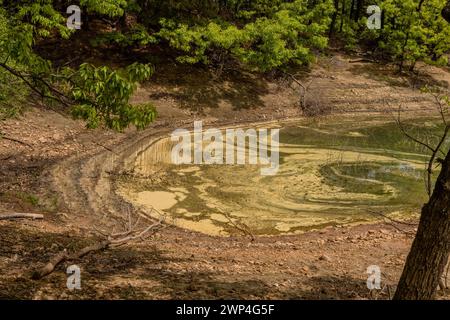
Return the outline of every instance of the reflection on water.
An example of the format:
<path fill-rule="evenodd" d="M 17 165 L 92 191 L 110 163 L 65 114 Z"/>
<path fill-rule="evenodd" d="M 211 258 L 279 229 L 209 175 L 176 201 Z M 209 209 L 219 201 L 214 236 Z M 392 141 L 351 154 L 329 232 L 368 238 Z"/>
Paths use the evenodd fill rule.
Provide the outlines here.
<path fill-rule="evenodd" d="M 209 234 L 220 235 L 251 233 L 255 235 L 268 235 L 294 233 L 330 225 L 368 222 L 379 218 L 381 214 L 401 218 L 418 212 L 420 207 L 426 200 L 423 172 L 427 158 L 427 152 L 404 137 L 395 124 L 384 119 L 337 118 L 312 122 L 286 123 L 280 132 L 280 168 L 276 176 L 261 176 L 259 167 L 251 165 L 187 165 L 177 166 L 170 164 L 170 154 L 173 144 L 168 138 L 161 139 L 141 151 L 131 166 L 137 178 L 121 182 L 119 192 L 123 197 L 137 205 L 147 209 L 153 207 L 168 213 L 176 225 Z M 441 128 L 432 121 L 419 120 L 421 128 L 412 126 L 410 132 L 432 141 Z"/>

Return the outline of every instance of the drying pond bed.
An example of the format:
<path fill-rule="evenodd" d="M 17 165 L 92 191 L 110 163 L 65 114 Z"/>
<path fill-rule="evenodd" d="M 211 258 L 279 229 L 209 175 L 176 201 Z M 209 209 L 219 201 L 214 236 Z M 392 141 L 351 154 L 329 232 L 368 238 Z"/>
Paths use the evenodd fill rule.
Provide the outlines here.
<path fill-rule="evenodd" d="M 424 170 L 428 157 L 427 152 L 404 136 L 396 123 L 388 116 L 368 117 L 353 117 L 336 116 L 329 118 L 272 124 L 280 128 L 280 168 L 275 176 L 261 176 L 259 167 L 254 165 L 174 165 L 170 163 L 171 138 L 162 138 L 142 148 L 129 163 L 128 169 L 137 177 L 119 180 L 117 190 L 124 199 L 150 212 L 153 207 L 159 212 L 165 212 L 169 217 L 168 221 L 180 227 L 212 235 L 240 235 L 247 233 L 255 235 L 272 235 L 293 234 L 329 226 L 379 222 L 381 217 L 387 216 L 393 219 L 410 219 L 416 217 L 427 197 L 424 185 Z M 438 119 L 417 119 L 408 121 L 411 132 L 428 140 L 441 130 Z"/>

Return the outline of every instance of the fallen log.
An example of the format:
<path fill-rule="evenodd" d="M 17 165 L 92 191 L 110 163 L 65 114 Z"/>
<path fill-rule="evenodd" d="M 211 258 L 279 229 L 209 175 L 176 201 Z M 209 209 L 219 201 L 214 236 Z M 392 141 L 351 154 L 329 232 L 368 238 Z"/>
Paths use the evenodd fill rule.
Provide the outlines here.
<path fill-rule="evenodd" d="M 0 214 L 0 220 L 23 219 L 44 219 L 44 215 L 40 214 L 28 213 L 11 213 L 9 214 Z"/>

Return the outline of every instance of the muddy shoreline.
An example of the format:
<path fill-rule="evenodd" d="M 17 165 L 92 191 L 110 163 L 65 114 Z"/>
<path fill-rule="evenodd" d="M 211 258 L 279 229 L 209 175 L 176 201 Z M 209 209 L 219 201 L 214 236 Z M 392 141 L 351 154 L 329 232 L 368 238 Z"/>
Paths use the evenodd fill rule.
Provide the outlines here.
<path fill-rule="evenodd" d="M 2 131 L 29 144 L 33 148 L 1 141 L 0 152 L 1 175 L 0 184 L 1 191 L 0 212 L 14 211 L 44 213 L 44 221 L 0 221 L 0 299 L 303 299 L 387 299 L 399 277 L 415 231 L 415 221 L 400 223 L 389 222 L 345 227 L 330 227 L 293 236 L 249 237 L 214 237 L 170 226 L 143 242 L 130 244 L 121 248 L 93 253 L 77 262 L 82 270 L 82 290 L 71 292 L 66 288 L 66 264 L 62 264 L 50 275 L 38 281 L 31 280 L 29 272 L 63 249 L 74 250 L 100 240 L 101 236 L 93 230 L 93 226 L 104 231 L 119 231 L 132 208 L 115 195 L 113 181 L 123 174 L 123 154 L 149 138 L 167 134 L 177 128 L 192 128 L 194 120 L 204 119 L 205 126 L 219 127 L 301 117 L 296 91 L 273 83 L 266 83 L 265 96 L 250 95 L 252 108 L 234 109 L 244 103 L 226 98 L 216 106 L 199 110 L 196 105 L 185 107 L 185 102 L 172 99 L 173 88 L 162 81 L 139 89 L 136 102 L 146 101 L 156 93 L 160 94 L 155 101 L 161 117 L 144 132 L 130 131 L 120 134 L 104 130 L 87 131 L 83 124 L 44 109 L 32 108 L 22 117 L 1 122 Z M 322 102 L 332 107 L 329 115 L 392 112 L 381 100 L 386 99 L 391 105 L 404 104 L 406 112 L 412 115 L 426 112 L 431 100 L 409 87 L 395 87 L 381 79 L 379 70 L 374 68 L 373 74 L 368 74 L 357 64 L 348 64 L 349 57 L 339 56 L 336 65 L 318 66 L 310 75 L 317 78 L 311 95 L 323 98 Z M 366 268 L 371 265 L 382 267 L 384 291 L 368 292 Z M 196 98 L 211 85 L 215 88 L 223 84 L 207 82 L 203 77 L 194 89 L 200 91 Z M 440 79 L 450 79 L 447 72 L 430 67 L 430 72 Z M 439 292 L 441 298 L 448 298 L 448 293 Z M 206 94 L 202 105 L 209 105 Z M 333 77 L 325 76 L 331 72 Z"/>
<path fill-rule="evenodd" d="M 13 238 L 16 246 L 11 247 L 5 246 L 0 255 L 6 258 L 1 262 L 2 270 L 10 270 L 0 274 L 0 298 L 53 299 L 235 299 L 372 299 L 374 294 L 379 299 L 389 299 L 387 286 L 394 287 L 414 233 L 414 220 L 404 225 L 390 222 L 340 227 L 330 227 L 298 235 L 260 236 L 253 239 L 249 236 L 215 237 L 171 226 L 164 229 L 142 243 L 130 244 L 123 248 L 94 253 L 79 262 L 83 271 L 83 289 L 78 292 L 69 292 L 65 286 L 67 264 L 61 265 L 54 273 L 39 281 L 30 280 L 30 273 L 36 266 L 40 266 L 53 254 L 64 248 L 79 248 L 84 244 L 99 242 L 99 235 L 92 232 L 92 225 L 101 230 L 119 230 L 121 224 L 126 221 L 129 205 L 115 194 L 114 181 L 123 166 L 121 152 L 127 152 L 144 140 L 147 145 L 149 135 L 155 139 L 173 130 L 166 127 L 156 130 L 126 136 L 107 150 L 103 147 L 62 160 L 43 174 L 45 183 L 51 183 L 51 190 L 61 195 L 65 204 L 64 215 L 48 214 L 45 223 L 33 222 L 22 223 L 0 222 L 0 243 L 10 243 Z M 370 293 L 365 286 L 367 266 L 375 264 L 381 265 L 386 276 L 384 291 Z M 135 141 L 131 147 L 128 141 Z"/>

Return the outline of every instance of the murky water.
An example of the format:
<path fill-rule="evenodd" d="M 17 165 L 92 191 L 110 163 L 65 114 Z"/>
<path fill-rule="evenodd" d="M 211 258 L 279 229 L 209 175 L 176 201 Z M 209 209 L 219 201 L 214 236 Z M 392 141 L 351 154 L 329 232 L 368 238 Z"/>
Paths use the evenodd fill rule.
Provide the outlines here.
<path fill-rule="evenodd" d="M 297 233 L 330 225 L 368 222 L 380 219 L 380 214 L 400 218 L 418 213 L 421 206 L 427 199 L 424 180 L 424 170 L 428 155 L 426 150 L 405 138 L 395 123 L 386 118 L 340 118 L 285 123 L 280 133 L 280 166 L 277 176 L 261 176 L 258 165 L 170 165 L 170 152 L 173 145 L 169 139 L 161 139 L 142 151 L 131 166 L 137 177 L 121 181 L 119 191 L 123 197 L 148 211 L 155 208 L 168 214 L 173 224 L 197 231 L 215 235 L 243 234 L 266 235 Z M 414 134 L 430 142 L 435 140 L 440 129 L 437 120 L 414 120 L 409 130 Z"/>

